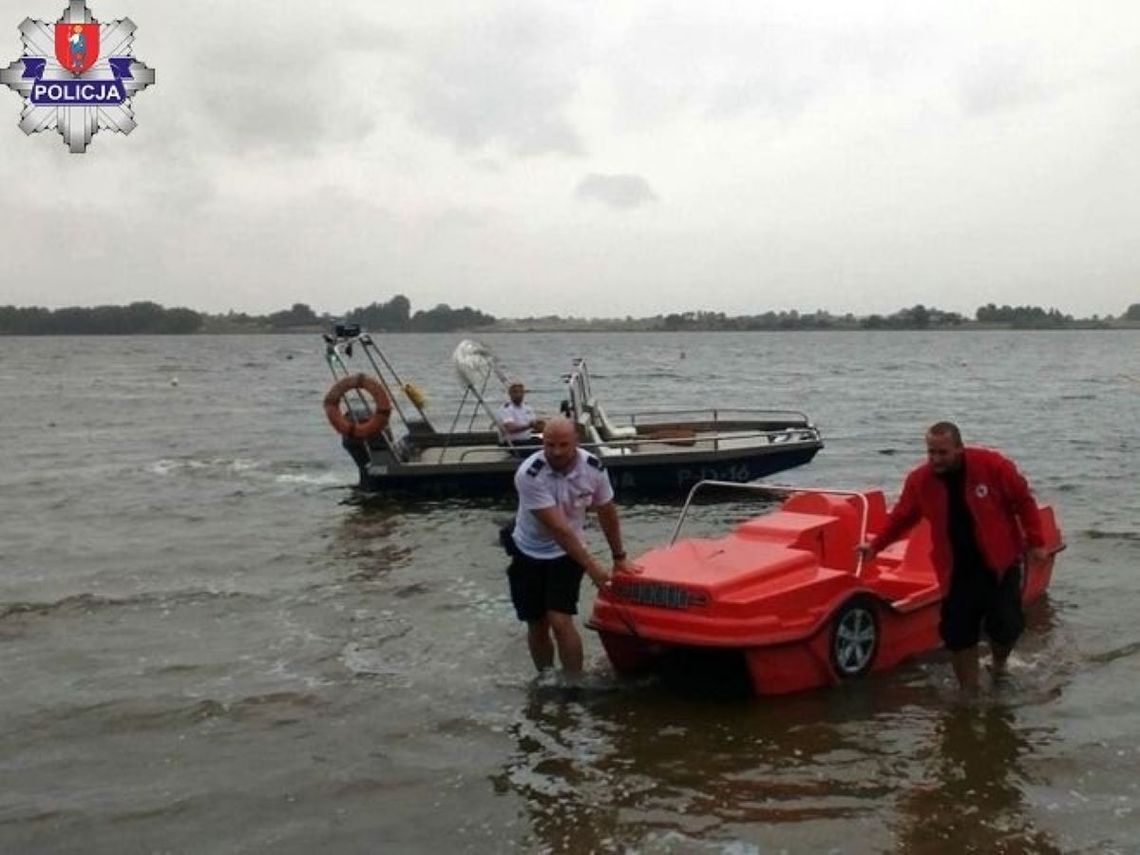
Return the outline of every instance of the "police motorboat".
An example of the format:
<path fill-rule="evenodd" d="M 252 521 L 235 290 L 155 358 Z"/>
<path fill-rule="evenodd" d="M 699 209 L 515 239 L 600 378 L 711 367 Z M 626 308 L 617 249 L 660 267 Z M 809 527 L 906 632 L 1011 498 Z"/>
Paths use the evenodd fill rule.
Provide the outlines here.
<path fill-rule="evenodd" d="M 335 380 L 324 399 L 325 413 L 360 471 L 360 487 L 367 494 L 418 494 L 432 496 L 494 496 L 510 494 L 515 469 L 533 448 L 518 445 L 496 429 L 495 414 L 487 399 L 490 390 L 503 397 L 511 381 L 491 350 L 477 341 L 461 340 L 451 359 L 465 390 L 449 430 L 439 430 L 427 415 L 425 397 L 418 387 L 402 379 L 373 336 L 354 325 L 338 324 L 326 338 L 326 359 Z M 801 411 L 731 410 L 644 412 L 612 418 L 594 396 L 586 360 L 579 358 L 566 376 L 562 412 L 578 426 L 580 445 L 605 464 L 616 492 L 681 495 L 701 479 L 745 482 L 808 463 L 823 446 L 820 432 Z M 363 360 L 364 371 L 349 368 L 353 359 Z"/>

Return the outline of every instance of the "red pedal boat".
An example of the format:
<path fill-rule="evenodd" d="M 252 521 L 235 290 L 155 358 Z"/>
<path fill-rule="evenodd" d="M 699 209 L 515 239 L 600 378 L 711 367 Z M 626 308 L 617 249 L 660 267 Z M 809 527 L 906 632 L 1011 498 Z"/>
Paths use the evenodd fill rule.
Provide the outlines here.
<path fill-rule="evenodd" d="M 903 659 L 940 647 L 938 628 L 942 595 L 932 565 L 930 531 L 925 521 L 870 562 L 863 563 L 854 548 L 882 528 L 888 512 L 882 491 L 851 492 L 707 481 L 697 484 L 690 493 L 669 544 L 638 557 L 641 573 L 619 575 L 599 594 L 587 625 L 597 631 L 615 669 L 625 674 L 642 670 L 663 654 L 676 649 L 735 650 L 743 654 L 752 687 L 756 694 L 782 694 L 823 686 L 897 666 Z M 792 494 L 777 510 L 745 520 L 724 537 L 677 540 L 695 493 L 706 487 Z M 1049 559 L 1024 571 L 1023 602 L 1039 598 L 1050 582 L 1055 556 L 1063 547 L 1051 507 L 1040 506 Z"/>

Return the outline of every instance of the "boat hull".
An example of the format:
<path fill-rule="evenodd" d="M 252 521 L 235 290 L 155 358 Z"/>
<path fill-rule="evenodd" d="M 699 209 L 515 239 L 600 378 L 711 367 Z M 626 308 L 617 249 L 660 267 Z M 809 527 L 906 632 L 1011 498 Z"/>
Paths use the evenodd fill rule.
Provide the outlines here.
<path fill-rule="evenodd" d="M 832 661 L 830 624 L 824 624 L 812 636 L 791 642 L 736 648 L 710 645 L 702 649 L 735 650 L 742 654 L 753 693 L 757 695 L 781 695 L 840 684 L 846 679 L 837 672 Z M 892 670 L 908 659 L 936 650 L 942 645 L 938 630 L 941 600 L 936 600 L 908 613 L 895 613 L 886 602 L 876 602 L 876 610 L 881 630 L 877 654 L 865 673 L 870 674 Z M 696 645 L 676 645 L 662 640 L 636 637 L 626 631 L 606 630 L 594 625 L 614 670 L 625 675 L 639 674 L 651 669 L 667 654 L 682 647 L 692 648 Z"/>
<path fill-rule="evenodd" d="M 657 460 L 639 460 L 633 455 L 605 462 L 616 495 L 662 495 L 683 496 L 688 489 L 701 480 L 747 482 L 809 463 L 823 446 L 819 443 L 768 447 L 749 452 L 694 456 L 678 461 L 679 454 L 660 455 Z M 359 443 L 347 439 L 344 444 L 358 466 L 361 491 L 372 494 L 399 494 L 437 497 L 463 496 L 467 497 L 513 495 L 513 479 L 523 455 L 497 463 L 481 463 L 468 466 L 377 464 L 371 462 Z"/>
<path fill-rule="evenodd" d="M 837 684 L 845 680 L 834 668 L 831 653 L 831 622 L 824 622 L 812 635 L 793 641 L 736 648 L 710 644 L 703 649 L 735 650 L 742 654 L 753 693 L 757 695 L 781 695 Z M 938 648 L 940 642 L 938 631 L 940 599 L 907 613 L 896 613 L 884 602 L 876 601 L 875 608 L 880 630 L 877 652 L 866 673 L 875 673 L 892 669 L 907 659 Z M 601 642 L 615 671 L 628 675 L 641 673 L 654 667 L 661 658 L 681 646 L 658 639 L 640 638 L 625 631 L 602 630 L 595 622 Z M 701 647 L 689 644 L 683 647 Z"/>

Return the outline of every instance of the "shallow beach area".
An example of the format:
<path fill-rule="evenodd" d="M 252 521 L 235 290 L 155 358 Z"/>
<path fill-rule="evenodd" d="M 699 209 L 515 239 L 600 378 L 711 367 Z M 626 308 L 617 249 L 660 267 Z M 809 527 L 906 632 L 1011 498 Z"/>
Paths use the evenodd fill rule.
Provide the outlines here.
<path fill-rule="evenodd" d="M 967 441 L 997 446 L 1017 461 L 1040 499 L 1055 506 L 1066 542 L 1047 597 L 1034 605 L 1007 684 L 961 704 L 945 654 L 921 657 L 888 674 L 790 697 L 747 699 L 716 680 L 616 679 L 595 636 L 585 630 L 587 673 L 580 685 L 536 679 L 509 601 L 497 528 L 514 510 L 512 495 L 489 501 L 362 499 L 353 489 L 357 472 L 320 410 L 330 379 L 319 338 L 304 336 L 0 338 L 0 483 L 0 767 L 0 852 L 612 852 L 671 853 L 864 852 L 1130 852 L 1140 837 L 1140 669 L 1140 466 L 1140 353 L 1134 332 L 946 332 L 500 334 L 486 337 L 514 374 L 525 377 L 535 409 L 555 413 L 569 360 L 588 355 L 595 391 L 608 408 L 789 407 L 806 411 L 823 432 L 825 447 L 812 462 L 773 480 L 807 486 L 898 491 L 904 473 L 921 458 L 923 429 L 940 418 L 958 421 Z M 408 334 L 382 341 L 403 376 L 425 390 L 430 415 L 445 427 L 462 394 L 448 361 L 459 336 Z M 668 538 L 684 496 L 620 503 L 627 544 L 634 555 Z M 715 533 L 751 509 L 736 502 L 697 507 L 693 530 Z"/>

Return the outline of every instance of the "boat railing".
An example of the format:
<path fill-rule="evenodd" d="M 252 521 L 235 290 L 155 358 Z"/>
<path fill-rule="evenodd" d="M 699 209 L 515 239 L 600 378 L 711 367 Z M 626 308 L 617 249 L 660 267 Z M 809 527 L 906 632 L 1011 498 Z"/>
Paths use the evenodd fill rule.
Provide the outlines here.
<path fill-rule="evenodd" d="M 762 494 L 781 493 L 789 494 L 806 493 L 852 497 L 858 499 L 861 509 L 858 543 L 862 544 L 866 540 L 870 509 L 865 493 L 845 489 L 815 488 L 757 482 L 742 483 L 713 480 L 703 480 L 696 483 L 689 492 L 669 542 L 671 546 L 678 538 L 695 496 L 700 490 L 709 488 L 726 489 Z M 858 551 L 854 573 L 855 578 L 861 578 L 864 560 L 863 552 Z"/>
<path fill-rule="evenodd" d="M 514 451 L 519 452 L 525 451 L 528 455 L 542 448 L 538 445 L 527 445 L 487 444 L 466 449 L 459 453 L 456 462 L 460 463 L 465 462 L 467 457 L 482 454 L 486 454 L 493 451 L 504 452 Z M 521 463 L 525 456 L 520 456 L 516 459 Z"/>
<path fill-rule="evenodd" d="M 715 425 L 723 421 L 733 421 L 743 417 L 749 418 L 764 417 L 774 421 L 800 421 L 804 427 L 810 426 L 811 422 L 807 414 L 797 410 L 787 409 L 725 408 L 695 408 L 691 409 L 671 409 L 618 414 L 613 417 L 615 421 L 623 420 L 635 426 L 653 426 L 652 418 L 657 420 L 680 417 L 704 417 Z"/>
<path fill-rule="evenodd" d="M 606 452 L 623 449 L 641 449 L 645 446 L 653 445 L 664 446 L 675 446 L 681 443 L 686 444 L 712 442 L 711 451 L 715 452 L 721 449 L 720 444 L 725 437 L 714 435 L 706 437 L 685 437 L 657 438 L 641 437 L 621 438 L 608 441 L 583 441 L 578 443 L 579 447 L 587 450 L 600 452 L 603 458 L 607 457 Z M 775 430 L 771 431 L 757 431 L 735 432 L 730 437 L 735 442 L 764 438 L 775 444 L 774 440 L 788 435 L 786 430 Z M 503 451 L 513 450 L 537 451 L 541 446 L 498 444 L 492 447 Z M 457 462 L 461 462 L 469 455 L 485 453 L 493 446 L 485 445 L 464 450 L 459 454 Z M 793 444 L 799 440 L 793 440 L 782 445 Z M 801 431 L 807 428 L 796 428 Z"/>
<path fill-rule="evenodd" d="M 658 438 L 643 436 L 607 440 L 579 442 L 580 446 L 587 449 L 595 449 L 603 451 L 627 448 L 641 448 L 648 445 L 668 446 L 689 445 L 697 443 L 711 443 L 713 452 L 721 451 L 721 442 L 729 438 L 735 443 L 764 438 L 774 445 L 780 439 L 788 436 L 788 430 L 765 430 L 733 432 L 730 437 L 719 433 L 701 437 L 694 433 L 693 437 L 668 437 Z M 798 439 L 792 439 L 782 445 L 794 444 Z M 806 430 L 806 428 L 797 428 L 797 430 Z M 810 439 L 815 439 L 814 433 Z"/>

